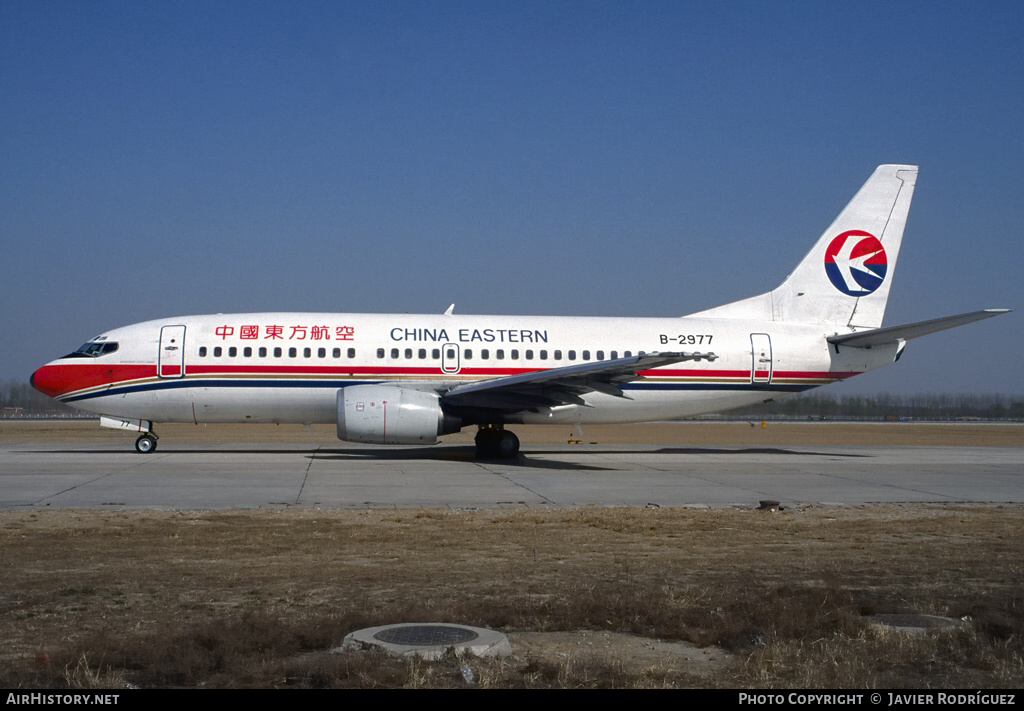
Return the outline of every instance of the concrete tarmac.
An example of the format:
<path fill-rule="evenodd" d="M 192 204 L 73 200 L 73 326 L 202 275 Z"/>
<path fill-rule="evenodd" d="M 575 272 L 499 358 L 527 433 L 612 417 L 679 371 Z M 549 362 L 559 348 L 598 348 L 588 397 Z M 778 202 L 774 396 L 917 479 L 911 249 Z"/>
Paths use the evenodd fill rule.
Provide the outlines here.
<path fill-rule="evenodd" d="M 430 447 L 386 447 L 340 443 L 336 445 L 162 444 L 157 453 L 138 455 L 128 444 L 0 444 L 0 509 L 63 508 L 249 509 L 286 507 L 363 508 L 449 507 L 453 508 L 619 506 L 757 506 L 760 500 L 778 500 L 785 506 L 809 503 L 848 505 L 871 503 L 1024 503 L 1024 447 L 737 446 L 583 445 L 525 445 L 518 460 L 476 460 L 473 447 L 459 444 Z"/>

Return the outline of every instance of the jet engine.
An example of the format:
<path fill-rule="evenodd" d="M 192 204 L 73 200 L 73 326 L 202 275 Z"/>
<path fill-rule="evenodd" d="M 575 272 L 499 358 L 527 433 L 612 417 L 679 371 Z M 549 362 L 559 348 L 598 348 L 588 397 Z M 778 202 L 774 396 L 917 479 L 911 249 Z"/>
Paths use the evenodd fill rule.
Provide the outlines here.
<path fill-rule="evenodd" d="M 445 413 L 437 393 L 420 391 L 389 385 L 358 385 L 339 389 L 337 396 L 337 434 L 339 439 L 347 441 L 378 444 L 435 444 L 439 435 L 457 432 L 462 428 L 460 420 Z"/>

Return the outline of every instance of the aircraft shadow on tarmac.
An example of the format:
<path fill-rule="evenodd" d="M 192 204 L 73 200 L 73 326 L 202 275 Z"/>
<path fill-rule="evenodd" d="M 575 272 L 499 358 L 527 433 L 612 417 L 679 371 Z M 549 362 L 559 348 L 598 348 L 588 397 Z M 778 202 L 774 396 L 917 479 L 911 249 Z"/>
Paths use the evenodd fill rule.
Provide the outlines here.
<path fill-rule="evenodd" d="M 598 455 L 643 455 L 658 454 L 681 455 L 779 455 L 856 458 L 870 457 L 872 455 L 843 452 L 801 451 L 779 448 L 749 448 L 735 449 L 723 448 L 664 447 L 656 449 L 617 449 L 553 450 L 531 449 L 512 459 L 480 458 L 476 456 L 474 446 L 448 446 L 446 447 L 386 448 L 332 449 L 319 451 L 310 455 L 319 459 L 328 458 L 392 459 L 401 460 L 427 459 L 527 466 L 537 466 L 532 460 L 544 455 L 562 456 L 575 454 Z M 563 462 L 552 463 L 573 466 Z"/>
<path fill-rule="evenodd" d="M 565 454 L 561 452 L 541 452 L 531 451 L 528 456 L 522 453 L 511 459 L 477 458 L 474 446 L 438 447 L 396 450 L 392 448 L 370 449 L 339 449 L 323 450 L 308 456 L 321 460 L 333 459 L 339 461 L 366 460 L 399 460 L 403 461 L 428 460 L 487 464 L 487 465 L 526 468 L 536 468 L 556 470 L 593 471 L 612 471 L 617 467 L 598 466 L 540 458 L 537 454 Z"/>
<path fill-rule="evenodd" d="M 152 458 L 159 459 L 159 454 L 197 454 L 206 456 L 250 454 L 298 454 L 306 458 L 340 463 L 358 461 L 419 461 L 428 460 L 470 463 L 514 469 L 538 469 L 559 471 L 598 472 L 620 471 L 628 466 L 611 463 L 605 466 L 549 458 L 543 455 L 564 455 L 578 452 L 559 450 L 531 450 L 527 453 L 520 452 L 516 457 L 509 459 L 477 458 L 474 446 L 449 446 L 445 447 L 414 447 L 397 449 L 392 447 L 347 449 L 279 449 L 275 448 L 190 449 L 164 449 Z M 655 454 L 688 455 L 736 455 L 740 454 L 817 456 L 822 457 L 866 457 L 871 455 L 828 452 L 801 452 L 783 449 L 765 448 L 728 449 L 686 448 L 670 447 L 653 450 L 591 449 L 578 453 L 595 454 L 634 455 Z M 122 455 L 127 458 L 143 458 L 138 453 L 128 450 L 46 450 L 36 452 L 42 454 L 83 454 Z"/>
<path fill-rule="evenodd" d="M 779 448 L 750 448 L 664 447 L 656 449 L 531 450 L 511 459 L 477 458 L 474 446 L 443 446 L 439 447 L 402 447 L 309 449 L 248 448 L 214 449 L 165 449 L 156 454 L 236 455 L 241 454 L 300 454 L 310 459 L 333 460 L 384 460 L 403 461 L 427 460 L 468 462 L 515 467 L 573 470 L 607 471 L 621 469 L 616 466 L 601 466 L 548 459 L 544 455 L 586 454 L 591 455 L 633 455 L 658 454 L 681 455 L 752 455 L 775 456 L 780 455 L 822 457 L 863 458 L 871 455 L 845 452 L 801 451 Z M 121 455 L 128 457 L 139 457 L 138 453 L 130 450 L 39 450 L 38 454 L 88 454 Z"/>
<path fill-rule="evenodd" d="M 322 449 L 265 449 L 261 448 L 201 449 L 188 449 L 166 448 L 151 456 L 153 461 L 160 459 L 159 455 L 186 454 L 210 456 L 228 455 L 263 454 L 269 455 L 282 454 L 301 455 L 308 459 L 346 461 L 369 460 L 388 461 L 405 461 L 428 460 L 474 463 L 518 467 L 549 469 L 607 471 L 616 470 L 620 467 L 606 467 L 537 458 L 537 454 L 564 454 L 564 452 L 531 452 L 529 458 L 522 453 L 513 459 L 499 459 L 477 458 L 474 446 L 397 448 Z M 113 450 L 53 449 L 28 451 L 35 454 L 88 454 L 114 456 L 136 459 L 141 456 L 132 450 Z"/>
<path fill-rule="evenodd" d="M 323 450 L 307 456 L 318 459 L 335 459 L 340 461 L 357 459 L 390 460 L 416 460 L 431 459 L 441 461 L 458 461 L 519 468 L 534 468 L 554 470 L 597 471 L 620 471 L 621 466 L 602 466 L 549 459 L 543 455 L 565 455 L 577 452 L 562 450 L 530 450 L 511 459 L 478 458 L 473 447 L 450 446 L 446 447 L 414 448 L 398 450 L 391 448 L 369 449 L 339 449 Z M 578 453 L 591 454 L 642 455 L 646 454 L 699 455 L 717 454 L 734 455 L 740 454 L 813 456 L 824 457 L 867 457 L 871 455 L 827 452 L 804 452 L 772 448 L 719 449 L 697 448 L 673 448 L 627 450 L 617 449 L 602 450 L 588 449 Z"/>

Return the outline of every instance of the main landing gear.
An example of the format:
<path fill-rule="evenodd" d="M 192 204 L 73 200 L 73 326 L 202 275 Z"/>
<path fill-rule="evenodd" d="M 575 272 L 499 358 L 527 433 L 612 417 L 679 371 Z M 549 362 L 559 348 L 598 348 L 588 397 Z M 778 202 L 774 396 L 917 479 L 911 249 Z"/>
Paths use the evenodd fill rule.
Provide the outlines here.
<path fill-rule="evenodd" d="M 520 443 L 518 437 L 510 431 L 505 430 L 499 426 L 487 425 L 480 427 L 475 437 L 478 458 L 495 458 L 504 459 L 516 457 L 519 452 Z"/>
<path fill-rule="evenodd" d="M 140 453 L 146 454 L 151 453 L 157 449 L 157 436 L 151 432 L 139 436 L 135 443 L 136 450 Z"/>

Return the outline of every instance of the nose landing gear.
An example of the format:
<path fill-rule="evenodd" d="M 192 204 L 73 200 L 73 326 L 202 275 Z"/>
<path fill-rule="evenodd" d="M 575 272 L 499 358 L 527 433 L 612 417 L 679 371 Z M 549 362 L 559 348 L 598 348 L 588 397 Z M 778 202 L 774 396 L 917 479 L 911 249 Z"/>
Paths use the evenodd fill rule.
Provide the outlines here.
<path fill-rule="evenodd" d="M 146 454 L 151 453 L 157 449 L 157 436 L 151 432 L 139 436 L 135 443 L 136 450 L 140 453 Z"/>

